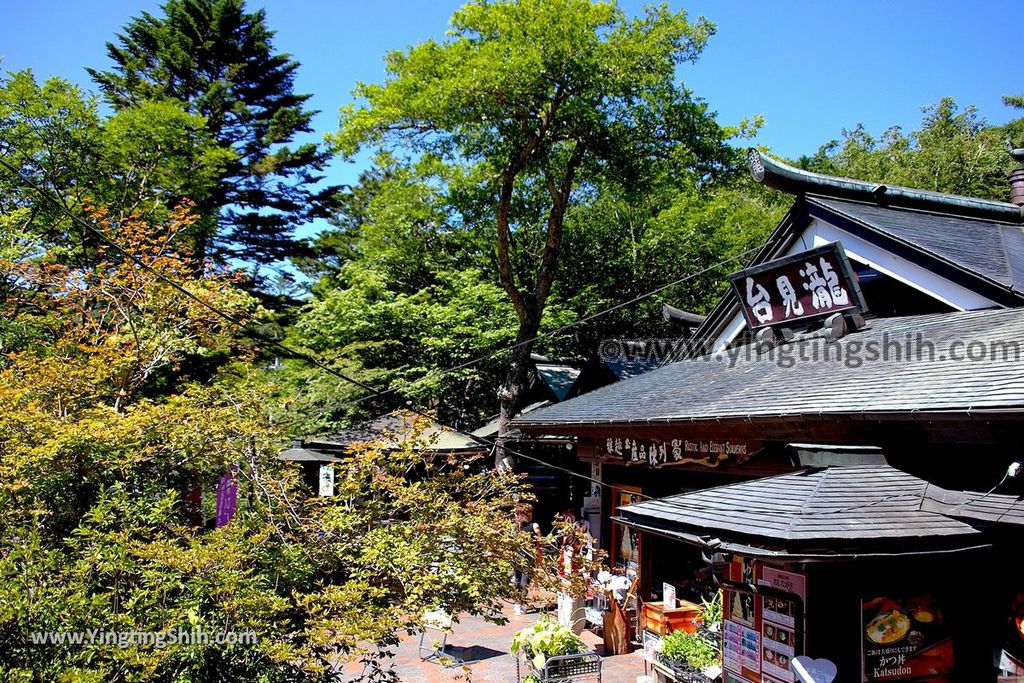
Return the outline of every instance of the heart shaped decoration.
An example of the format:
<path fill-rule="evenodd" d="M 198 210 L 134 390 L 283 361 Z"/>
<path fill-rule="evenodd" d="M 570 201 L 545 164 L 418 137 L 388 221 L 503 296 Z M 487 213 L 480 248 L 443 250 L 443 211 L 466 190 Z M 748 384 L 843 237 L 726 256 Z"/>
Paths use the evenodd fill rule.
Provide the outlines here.
<path fill-rule="evenodd" d="M 836 665 L 827 659 L 813 659 L 807 656 L 796 656 L 791 661 L 791 668 L 797 675 L 800 683 L 832 683 L 836 677 L 838 672 Z"/>

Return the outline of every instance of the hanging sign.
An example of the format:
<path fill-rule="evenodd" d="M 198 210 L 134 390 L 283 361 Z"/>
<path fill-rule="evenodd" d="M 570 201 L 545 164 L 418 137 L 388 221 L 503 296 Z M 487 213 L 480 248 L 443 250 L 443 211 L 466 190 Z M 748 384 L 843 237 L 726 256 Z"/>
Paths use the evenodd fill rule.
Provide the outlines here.
<path fill-rule="evenodd" d="M 719 440 L 693 440 L 678 438 L 667 440 L 657 440 L 610 437 L 596 442 L 596 455 L 603 460 L 615 461 L 629 465 L 646 465 L 652 467 L 693 464 L 709 467 L 716 467 L 726 464 L 739 465 L 760 448 L 760 445 L 745 441 Z"/>
<path fill-rule="evenodd" d="M 750 329 L 789 324 L 826 317 L 836 312 L 862 312 L 867 309 L 854 272 L 840 242 L 835 242 L 814 249 L 771 261 L 740 271 L 729 276 L 744 316 Z"/>
<path fill-rule="evenodd" d="M 334 496 L 334 469 L 332 465 L 326 464 L 320 466 L 319 473 L 319 495 L 322 497 L 329 497 Z"/>

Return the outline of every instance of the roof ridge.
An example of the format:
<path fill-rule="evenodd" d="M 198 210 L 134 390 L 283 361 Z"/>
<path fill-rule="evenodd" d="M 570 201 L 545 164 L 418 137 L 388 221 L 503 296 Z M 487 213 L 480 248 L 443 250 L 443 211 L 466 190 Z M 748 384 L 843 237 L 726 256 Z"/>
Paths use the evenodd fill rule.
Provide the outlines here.
<path fill-rule="evenodd" d="M 901 205 L 933 206 L 938 205 L 959 209 L 960 215 L 997 215 L 1011 217 L 1018 223 L 1024 222 L 1024 207 L 1006 202 L 882 183 L 828 175 L 794 167 L 759 151 L 753 147 L 748 149 L 747 157 L 752 176 L 757 182 L 782 191 L 798 195 L 814 191 L 825 192 L 828 196 L 845 197 L 875 198 L 884 197 L 888 202 Z"/>

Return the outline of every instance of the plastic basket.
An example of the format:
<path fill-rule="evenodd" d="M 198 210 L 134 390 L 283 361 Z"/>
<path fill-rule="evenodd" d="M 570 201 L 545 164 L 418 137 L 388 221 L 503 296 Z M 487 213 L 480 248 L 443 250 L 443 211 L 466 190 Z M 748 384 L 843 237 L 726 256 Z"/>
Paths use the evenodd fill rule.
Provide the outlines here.
<path fill-rule="evenodd" d="M 667 658 L 659 653 L 659 659 L 660 663 L 671 671 L 675 680 L 679 683 L 713 683 L 713 680 L 704 674 L 704 672 L 694 667 L 685 661 Z"/>
<path fill-rule="evenodd" d="M 560 683 L 582 681 L 601 681 L 601 657 L 590 650 L 581 653 L 549 657 L 541 669 L 534 668 L 531 657 L 526 657 L 527 669 L 538 676 L 545 683 Z M 519 662 L 517 658 L 517 675 Z"/>

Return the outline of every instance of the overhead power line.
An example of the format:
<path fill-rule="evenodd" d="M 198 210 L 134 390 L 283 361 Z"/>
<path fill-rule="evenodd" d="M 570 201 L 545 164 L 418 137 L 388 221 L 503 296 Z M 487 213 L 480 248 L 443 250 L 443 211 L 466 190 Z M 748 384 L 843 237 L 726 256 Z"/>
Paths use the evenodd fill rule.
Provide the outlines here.
<path fill-rule="evenodd" d="M 180 284 L 161 273 L 136 255 L 125 249 L 89 222 L 73 213 L 65 203 L 44 189 L 1 157 L 0 164 L 24 184 L 67 215 L 71 220 L 87 230 L 131 262 L 155 276 L 159 280 L 221 318 L 238 327 L 254 337 L 341 380 L 379 396 L 387 394 L 359 380 L 328 366 L 310 355 L 272 338 L 250 327 L 248 323 L 206 301 Z M 613 491 L 623 489 L 572 470 L 517 451 L 488 438 L 479 436 L 439 422 L 434 416 L 418 408 L 410 407 L 409 412 L 433 421 L 450 430 L 492 449 L 500 447 L 506 452 L 523 459 L 606 488 Z M 707 269 L 669 283 L 651 292 L 621 303 L 576 322 L 581 323 L 645 298 L 707 271 Z M 658 500 L 659 504 L 691 512 L 702 511 L 701 507 L 664 499 L 655 499 L 649 495 L 630 491 L 648 500 Z M 881 504 L 889 500 L 905 497 L 906 494 L 897 494 L 867 504 L 834 510 L 813 511 L 817 514 L 833 514 Z M 735 512 L 765 512 L 766 510 L 752 508 L 748 510 L 729 508 Z M 559 333 L 571 326 L 567 325 L 547 333 L 543 336 Z M 728 260 L 740 258 L 741 254 Z M 386 393 L 395 393 L 394 389 Z M 998 488 L 1001 482 L 991 490 Z M 990 494 L 984 494 L 979 500 Z"/>

